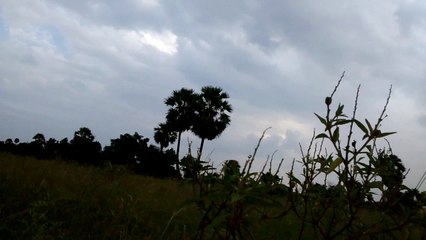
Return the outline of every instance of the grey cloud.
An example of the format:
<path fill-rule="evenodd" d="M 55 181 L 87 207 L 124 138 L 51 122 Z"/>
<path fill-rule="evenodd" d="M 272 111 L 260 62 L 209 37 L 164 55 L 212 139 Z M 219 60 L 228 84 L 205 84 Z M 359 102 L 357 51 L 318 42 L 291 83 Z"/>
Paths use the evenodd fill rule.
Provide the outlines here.
<path fill-rule="evenodd" d="M 401 3 L 394 1 L 379 1 L 373 5 L 367 1 L 348 2 L 334 1 L 328 3 L 284 1 L 158 1 L 157 5 L 142 5 L 140 1 L 47 1 L 21 3 L 6 1 L 0 9 L 0 121 L 11 127 L 0 131 L 4 135 L 13 134 L 31 137 L 38 130 L 49 136 L 69 137 L 78 127 L 88 126 L 103 143 L 123 133 L 136 131 L 151 139 L 154 127 L 163 120 L 166 109 L 162 101 L 174 90 L 186 86 L 197 91 L 204 85 L 218 85 L 231 95 L 230 101 L 235 109 L 232 115 L 233 122 L 220 138 L 206 143 L 206 153 L 215 150 L 212 159 L 236 158 L 244 160 L 252 151 L 259 137 L 258 133 L 271 124 L 282 124 L 276 118 L 291 119 L 296 129 L 274 126 L 261 148 L 259 159 L 263 160 L 269 154 L 278 149 L 277 158 L 282 155 L 291 158 L 298 155 L 298 143 L 311 139 L 306 129 L 318 123 L 312 112 L 325 112 L 324 97 L 330 94 L 342 71 L 348 70 L 333 103 L 343 102 L 350 114 L 358 83 L 362 84 L 359 106 L 359 117 L 376 118 L 386 99 L 388 87 L 392 84 L 397 97 L 391 100 L 390 107 L 407 107 L 406 112 L 425 112 L 426 92 L 424 64 L 425 60 L 423 32 L 425 6 L 419 1 Z M 177 51 L 175 55 L 167 55 L 152 46 L 141 44 L 137 31 L 171 32 L 177 36 Z M 424 118 L 415 119 L 404 116 L 390 122 L 389 129 L 398 126 L 422 136 L 424 130 L 414 128 L 425 124 Z M 199 143 L 196 137 L 191 136 L 195 148 Z M 419 148 L 417 155 L 425 155 Z M 28 118 L 34 119 L 29 125 Z M 417 120 L 417 124 L 408 123 Z"/>
<path fill-rule="evenodd" d="M 415 33 L 419 29 L 423 28 L 426 24 L 426 16 L 423 14 L 426 9 L 426 4 L 422 1 L 410 1 L 401 4 L 396 12 L 400 26 L 400 30 L 405 34 L 409 34 L 410 35 Z"/>
<path fill-rule="evenodd" d="M 225 31 L 237 26 L 247 18 L 247 11 L 253 6 L 252 1 L 231 1 L 221 0 L 212 2 L 208 1 L 177 1 L 170 0 L 162 2 L 162 6 L 169 19 L 168 24 L 180 35 L 189 38 L 194 39 L 205 36 L 210 35 L 211 39 L 204 39 L 209 41 L 213 40 Z"/>
<path fill-rule="evenodd" d="M 5 23 L 4 24 L 4 20 L 0 17 L 0 40 L 3 40 L 8 38 L 8 34 L 9 36 L 8 30 Z"/>
<path fill-rule="evenodd" d="M 158 9 L 152 9 L 148 7 L 144 7 L 140 1 L 129 0 L 121 1 L 68 1 L 64 0 L 58 1 L 52 1 L 48 0 L 49 4 L 56 9 L 65 11 L 66 12 L 71 12 L 79 17 L 82 24 L 89 23 L 94 23 L 99 26 L 112 26 L 117 28 L 132 29 L 137 29 L 146 27 L 155 28 L 162 25 L 165 18 L 161 11 L 157 11 Z"/>
<path fill-rule="evenodd" d="M 196 50 L 181 48 L 179 55 L 181 59 L 179 62 L 179 67 L 186 77 L 192 81 L 204 84 L 219 84 L 229 91 L 231 95 L 249 102 L 252 106 L 265 107 L 284 107 L 292 109 L 296 112 L 305 112 L 317 101 L 316 97 L 323 98 L 322 94 L 328 92 L 337 76 L 333 76 L 328 88 L 323 82 L 320 82 L 320 78 L 316 72 L 308 73 L 313 68 L 308 68 L 305 75 L 306 81 L 295 77 L 282 75 L 279 68 L 268 64 L 269 59 L 268 56 L 249 47 L 239 46 L 231 42 L 223 40 L 221 41 L 216 40 L 209 42 L 214 50 L 210 51 L 205 50 L 200 47 Z M 301 100 L 300 92 L 294 90 L 299 90 L 305 88 L 305 97 Z M 253 98 L 254 91 L 259 97 Z"/>
<path fill-rule="evenodd" d="M 418 119 L 419 124 L 424 127 L 426 127 L 426 114 L 422 114 L 424 115 L 421 115 Z"/>

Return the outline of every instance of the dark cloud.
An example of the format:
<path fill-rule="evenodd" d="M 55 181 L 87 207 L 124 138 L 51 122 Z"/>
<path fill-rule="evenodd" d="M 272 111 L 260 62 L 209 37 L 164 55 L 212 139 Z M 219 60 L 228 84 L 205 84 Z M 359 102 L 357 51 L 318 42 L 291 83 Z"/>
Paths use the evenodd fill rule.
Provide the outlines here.
<path fill-rule="evenodd" d="M 343 71 L 348 71 L 333 101 L 333 107 L 340 102 L 344 103 L 347 113 L 351 113 L 358 84 L 362 84 L 357 115 L 361 118 L 377 119 L 383 107 L 391 84 L 393 88 L 387 128 L 398 131 L 397 148 L 411 169 L 421 164 L 414 157 L 425 155 L 424 149 L 419 146 L 414 154 L 411 145 L 421 142 L 425 135 L 425 119 L 418 114 L 425 112 L 426 93 L 424 62 L 426 7 L 421 1 L 400 2 L 382 0 L 373 5 L 367 1 L 348 2 L 334 1 L 326 3 L 315 1 L 189 1 L 156 0 L 94 1 L 31 1 L 24 3 L 6 0 L 0 8 L 0 102 L 1 139 L 13 135 L 27 140 L 37 132 L 44 132 L 47 136 L 60 137 L 70 136 L 81 126 L 88 126 L 104 144 L 123 133 L 136 131 L 152 139 L 154 126 L 161 122 L 167 109 L 162 102 L 174 90 L 186 87 L 199 91 L 202 86 L 211 85 L 220 86 L 232 96 L 229 100 L 234 108 L 231 125 L 220 138 L 206 143 L 205 153 L 212 152 L 211 158 L 215 161 L 232 158 L 244 161 L 253 151 L 263 129 L 272 126 L 259 151 L 259 166 L 277 149 L 276 157 L 295 158 L 299 153 L 299 141 L 305 148 L 314 127 L 320 127 L 312 112 L 325 113 L 324 97 L 330 94 Z M 196 137 L 188 133 L 195 149 L 199 143 Z"/>

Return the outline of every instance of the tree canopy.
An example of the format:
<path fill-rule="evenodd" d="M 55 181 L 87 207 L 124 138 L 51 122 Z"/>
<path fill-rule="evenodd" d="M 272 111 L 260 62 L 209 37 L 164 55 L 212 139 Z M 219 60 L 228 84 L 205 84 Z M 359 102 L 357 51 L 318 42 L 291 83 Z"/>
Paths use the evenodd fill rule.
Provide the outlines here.
<path fill-rule="evenodd" d="M 211 86 L 206 86 L 201 89 L 201 93 L 198 98 L 195 115 L 195 119 L 194 123 L 192 127 L 192 132 L 196 135 L 201 138 L 200 151 L 199 149 L 198 159 L 199 161 L 201 157 L 205 139 L 212 140 L 218 137 L 226 128 L 230 123 L 230 118 L 229 113 L 232 113 L 232 108 L 228 101 L 229 95 L 220 88 Z"/>
<path fill-rule="evenodd" d="M 229 115 L 232 111 L 232 107 L 227 100 L 229 96 L 221 87 L 206 86 L 201 88 L 201 93 L 196 93 L 191 89 L 184 88 L 173 91 L 171 95 L 165 100 L 165 104 L 170 107 L 166 115 L 166 123 L 161 123 L 154 129 L 156 142 L 160 144 L 161 149 L 168 146 L 169 143 L 173 143 L 177 134 L 177 148 L 176 146 L 177 158 L 179 159 L 180 144 L 182 132 L 190 130 L 201 139 L 199 151 L 197 159 L 200 160 L 201 157 L 205 139 L 212 140 L 216 138 L 224 131 L 231 121 Z M 175 170 L 179 170 L 178 161 Z"/>
<path fill-rule="evenodd" d="M 168 126 L 169 134 L 172 134 L 172 132 L 177 132 L 177 146 L 176 151 L 177 159 L 179 159 L 180 144 L 181 140 L 181 136 L 182 132 L 189 130 L 192 126 L 194 119 L 195 106 L 197 99 L 197 95 L 192 89 L 182 88 L 183 89 L 173 91 L 171 96 L 165 99 L 165 104 L 170 107 L 167 113 L 166 118 L 166 126 Z M 176 160 L 176 170 L 179 170 L 179 164 Z"/>

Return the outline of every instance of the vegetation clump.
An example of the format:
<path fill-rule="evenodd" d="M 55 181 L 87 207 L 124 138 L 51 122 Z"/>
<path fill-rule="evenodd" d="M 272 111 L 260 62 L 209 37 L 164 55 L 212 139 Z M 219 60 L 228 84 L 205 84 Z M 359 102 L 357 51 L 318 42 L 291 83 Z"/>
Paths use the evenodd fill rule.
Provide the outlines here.
<path fill-rule="evenodd" d="M 315 113 L 324 128 L 323 132 L 315 133 L 306 151 L 301 148 L 301 160 L 293 162 L 292 167 L 287 174 L 288 184 L 284 184 L 284 179 L 278 175 L 279 167 L 275 173 L 270 171 L 251 172 L 251 167 L 263 136 L 261 137 L 253 155 L 249 156 L 241 172 L 238 167 L 230 167 L 232 162 L 227 162 L 222 169 L 222 175 L 218 176 L 211 173 L 211 168 L 205 167 L 193 178 L 193 182 L 197 187 L 194 201 L 202 215 L 197 238 L 204 239 L 214 238 L 221 239 L 256 239 L 266 237 L 255 232 L 256 228 L 264 222 L 280 220 L 287 223 L 296 223 L 286 236 L 292 239 L 367 239 L 380 237 L 401 238 L 414 238 L 426 236 L 425 229 L 417 224 L 410 236 L 407 229 L 415 223 L 425 221 L 418 218 L 419 214 L 425 206 L 426 200 L 418 190 L 409 188 L 402 183 L 407 173 L 400 158 L 393 154 L 391 147 L 387 149 L 379 147 L 379 141 L 396 132 L 384 132 L 381 128 L 383 120 L 387 117 L 386 112 L 391 93 L 391 87 L 385 104 L 376 122 L 372 124 L 369 120 L 361 121 L 356 117 L 360 87 L 357 88 L 354 107 L 350 115 L 344 112 L 344 105 L 339 103 L 333 111 L 333 98 L 344 76 L 344 72 L 331 94 L 325 99 L 326 111 L 324 116 Z M 301 177 L 295 174 L 296 163 L 301 164 L 302 170 Z M 335 183 L 328 185 L 328 179 L 337 179 Z M 272 239 L 278 239 L 280 235 L 267 235 Z"/>

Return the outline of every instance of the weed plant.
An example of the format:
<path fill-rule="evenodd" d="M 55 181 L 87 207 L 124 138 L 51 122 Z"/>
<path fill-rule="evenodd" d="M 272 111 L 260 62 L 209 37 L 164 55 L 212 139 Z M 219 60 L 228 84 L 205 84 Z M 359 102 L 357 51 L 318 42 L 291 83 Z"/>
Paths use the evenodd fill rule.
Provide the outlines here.
<path fill-rule="evenodd" d="M 276 172 L 269 171 L 251 172 L 251 168 L 265 131 L 253 153 L 246 162 L 242 170 L 236 161 L 226 161 L 220 174 L 213 173 L 210 165 L 200 162 L 191 166 L 198 166 L 192 179 L 196 189 L 194 202 L 202 216 L 198 228 L 197 239 L 279 239 L 284 233 L 287 239 L 408 239 L 426 238 L 425 228 L 416 223 L 425 221 L 416 217 L 426 201 L 416 189 L 410 189 L 402 184 L 407 173 L 400 159 L 392 153 L 390 146 L 386 149 L 377 147 L 379 142 L 395 132 L 384 132 L 381 128 L 383 120 L 387 117 L 386 112 L 390 99 L 391 87 L 385 104 L 377 120 L 372 123 L 366 118 L 364 122 L 357 119 L 357 113 L 360 85 L 357 89 L 354 107 L 350 115 L 345 113 L 343 104 L 339 104 L 333 109 L 334 96 L 344 76 L 344 72 L 331 94 L 325 98 L 326 112 L 324 116 L 315 114 L 324 127 L 323 131 L 314 135 L 306 152 L 301 148 L 301 159 L 293 162 L 291 170 L 287 174 L 289 180 L 286 186 L 278 174 L 282 160 Z M 294 170 L 297 165 L 302 166 L 302 176 L 295 175 Z M 268 228 L 268 225 L 276 227 L 270 232 L 261 232 L 259 228 Z M 338 179 L 336 184 L 326 185 L 329 178 Z M 378 195 L 379 199 L 375 200 L 374 195 Z"/>

